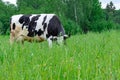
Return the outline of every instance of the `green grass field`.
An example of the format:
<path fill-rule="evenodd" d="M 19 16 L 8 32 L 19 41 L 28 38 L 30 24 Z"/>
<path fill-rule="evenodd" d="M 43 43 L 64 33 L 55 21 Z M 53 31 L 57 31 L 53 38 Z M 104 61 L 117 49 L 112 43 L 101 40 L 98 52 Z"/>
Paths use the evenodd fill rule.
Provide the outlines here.
<path fill-rule="evenodd" d="M 46 41 L 41 43 L 32 43 L 27 42 L 26 41 L 24 45 L 16 44 L 12 46 L 9 45 L 9 36 L 0 36 L 0 80 L 120 80 L 120 31 L 116 31 L 112 30 L 114 31 L 99 33 L 93 33 L 91 32 L 87 34 L 77 35 L 71 36 L 67 41 L 67 45 L 65 46 L 59 46 L 55 44 L 54 43 L 52 48 L 48 48 L 48 44 Z"/>

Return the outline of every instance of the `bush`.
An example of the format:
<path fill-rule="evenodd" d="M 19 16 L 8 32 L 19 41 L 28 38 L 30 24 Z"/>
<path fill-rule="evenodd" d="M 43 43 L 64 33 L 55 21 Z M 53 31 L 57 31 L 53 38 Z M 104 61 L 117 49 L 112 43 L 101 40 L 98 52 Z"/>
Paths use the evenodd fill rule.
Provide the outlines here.
<path fill-rule="evenodd" d="M 67 34 L 72 34 L 73 35 L 78 33 L 82 33 L 82 30 L 80 26 L 75 22 L 70 19 L 62 18 L 61 20 L 64 28 Z"/>
<path fill-rule="evenodd" d="M 2 29 L 3 25 L 1 21 L 0 22 L 0 34 L 4 33 L 2 31 Z"/>
<path fill-rule="evenodd" d="M 98 31 L 99 32 L 112 29 L 116 29 L 117 27 L 117 25 L 112 21 L 101 20 L 97 21 L 93 21 L 95 22 L 91 23 L 90 30 L 93 31 L 97 32 Z"/>

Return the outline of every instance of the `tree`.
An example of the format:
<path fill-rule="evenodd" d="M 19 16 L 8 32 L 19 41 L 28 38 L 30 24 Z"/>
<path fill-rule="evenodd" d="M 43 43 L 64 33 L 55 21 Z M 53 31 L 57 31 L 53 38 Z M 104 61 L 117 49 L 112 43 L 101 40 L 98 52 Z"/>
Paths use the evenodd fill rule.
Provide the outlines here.
<path fill-rule="evenodd" d="M 114 12 L 115 12 L 115 7 L 112 1 L 108 4 L 107 3 L 106 10 L 107 13 L 106 14 L 106 19 L 108 20 L 112 20 Z"/>
<path fill-rule="evenodd" d="M 120 24 L 120 10 L 116 10 L 114 14 L 114 20 L 116 23 Z"/>
<path fill-rule="evenodd" d="M 10 27 L 9 20 L 10 20 L 10 16 L 14 14 L 16 10 L 16 7 L 13 5 L 9 3 L 6 3 L 6 4 L 0 0 L 0 15 L 1 13 L 0 18 L 0 24 L 1 22 L 0 28 L 0 32 L 1 30 L 0 34 L 5 34 L 6 32 Z"/>
<path fill-rule="evenodd" d="M 83 33 L 87 33 L 89 31 L 99 31 L 99 32 L 106 29 L 110 29 L 112 27 L 107 27 L 113 23 L 116 22 L 119 23 L 120 19 L 119 21 L 120 16 L 119 15 L 119 11 L 116 11 L 115 8 L 114 4 L 111 2 L 107 5 L 105 10 L 102 10 L 101 7 L 101 3 L 100 5 L 99 0 L 17 0 L 17 7 L 9 3 L 3 3 L 2 0 L 0 0 L 0 14 L 1 12 L 0 19 L 0 29 L 2 32 L 0 33 L 6 33 L 6 31 L 9 31 L 9 22 L 10 16 L 14 15 L 15 14 L 34 14 L 49 13 L 53 13 L 57 14 L 61 21 L 62 21 L 63 25 L 68 33 L 76 34 L 77 33 L 83 31 Z M 113 21 L 115 21 L 114 22 L 110 22 Z"/>

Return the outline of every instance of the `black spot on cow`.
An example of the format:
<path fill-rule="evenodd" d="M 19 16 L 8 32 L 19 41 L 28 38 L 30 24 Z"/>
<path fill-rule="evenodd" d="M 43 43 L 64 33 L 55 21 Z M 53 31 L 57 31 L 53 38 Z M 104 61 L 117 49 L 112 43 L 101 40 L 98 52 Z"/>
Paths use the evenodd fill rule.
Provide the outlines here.
<path fill-rule="evenodd" d="M 38 32 L 37 33 L 39 37 L 41 34 L 43 34 L 44 30 L 43 32 L 40 28 Z"/>
<path fill-rule="evenodd" d="M 65 35 L 65 32 L 62 26 L 60 21 L 57 16 L 53 16 L 51 20 L 49 22 L 48 27 L 47 31 L 48 29 L 48 33 L 51 37 L 51 34 L 53 36 L 57 36 L 62 35 L 60 36 Z"/>
<path fill-rule="evenodd" d="M 49 38 L 51 36 L 48 34 L 46 34 L 46 37 Z"/>
<path fill-rule="evenodd" d="M 42 24 L 43 26 L 46 20 L 47 16 L 45 16 L 43 21 Z"/>
<path fill-rule="evenodd" d="M 28 25 L 30 22 L 30 16 L 32 15 L 22 15 L 24 16 L 20 17 L 19 21 L 22 25 L 23 23 L 22 28 L 23 30 L 24 26 L 28 26 Z"/>
<path fill-rule="evenodd" d="M 34 21 L 38 20 L 41 15 L 39 15 L 32 17 L 32 20 L 30 21 Z"/>
<path fill-rule="evenodd" d="M 47 23 L 45 23 L 43 27 L 44 30 L 44 32 L 47 26 Z"/>
<path fill-rule="evenodd" d="M 14 31 L 16 26 L 14 22 L 13 24 L 13 28 L 12 26 L 13 29 Z"/>
<path fill-rule="evenodd" d="M 20 17 L 19 22 L 22 24 L 24 22 L 25 16 L 21 16 L 23 17 Z"/>
<path fill-rule="evenodd" d="M 26 23 L 30 21 L 29 17 L 32 15 L 24 15 L 20 17 L 19 22 L 22 24 L 26 22 Z"/>
<path fill-rule="evenodd" d="M 37 24 L 37 22 L 36 22 L 39 18 L 41 15 L 39 15 L 32 17 L 32 18 L 28 26 L 28 33 L 29 31 L 28 36 L 32 37 L 36 35 L 37 33 L 35 29 Z"/>

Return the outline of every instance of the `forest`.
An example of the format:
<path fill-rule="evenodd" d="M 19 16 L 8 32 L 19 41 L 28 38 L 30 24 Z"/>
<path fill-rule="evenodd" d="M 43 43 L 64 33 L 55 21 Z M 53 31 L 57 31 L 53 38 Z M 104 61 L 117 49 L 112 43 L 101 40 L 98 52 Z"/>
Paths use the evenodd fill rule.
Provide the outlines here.
<path fill-rule="evenodd" d="M 104 9 L 101 8 L 101 2 L 98 1 L 100 0 L 43 0 L 17 0 L 17 6 L 14 5 L 9 3 L 9 2 L 4 3 L 2 0 L 0 0 L 0 33 L 1 35 L 5 34 L 9 34 L 10 30 L 10 23 L 9 21 L 11 16 L 17 14 L 33 14 L 50 13 L 55 13 L 60 19 L 66 31 L 66 33 L 72 34 L 72 35 L 80 33 L 86 33 L 91 31 L 93 32 L 97 32 L 108 31 L 112 29 L 120 29 L 120 10 L 116 10 L 113 2 L 109 2 L 106 6 L 106 8 Z"/>

